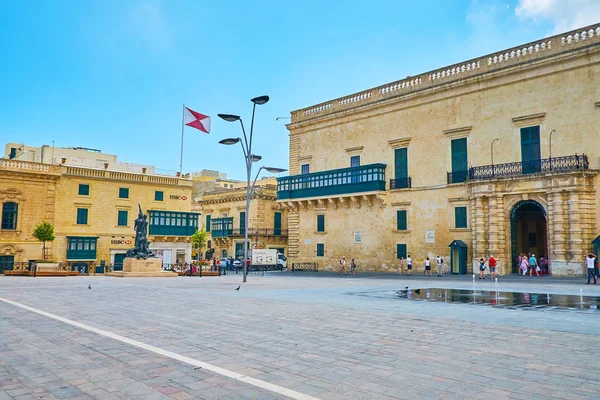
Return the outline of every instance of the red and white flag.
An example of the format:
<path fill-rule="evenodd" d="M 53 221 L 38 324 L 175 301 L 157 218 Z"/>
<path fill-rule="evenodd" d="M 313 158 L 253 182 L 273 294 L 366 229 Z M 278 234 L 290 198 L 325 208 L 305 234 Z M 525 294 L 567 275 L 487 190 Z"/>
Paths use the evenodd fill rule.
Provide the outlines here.
<path fill-rule="evenodd" d="M 184 106 L 184 125 L 192 127 L 197 129 L 208 134 L 210 130 L 210 117 L 192 110 Z"/>

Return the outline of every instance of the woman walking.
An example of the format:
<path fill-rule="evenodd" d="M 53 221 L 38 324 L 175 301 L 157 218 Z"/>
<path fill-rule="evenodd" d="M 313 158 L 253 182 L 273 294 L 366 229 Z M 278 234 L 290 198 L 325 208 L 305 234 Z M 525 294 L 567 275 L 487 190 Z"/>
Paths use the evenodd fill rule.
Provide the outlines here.
<path fill-rule="evenodd" d="M 527 276 L 526 275 L 529 265 L 528 260 L 525 254 L 521 254 L 520 269 L 523 276 Z"/>
<path fill-rule="evenodd" d="M 425 261 L 425 276 L 430 275 L 428 276 L 432 276 L 431 273 L 431 266 L 430 261 L 428 256 Z"/>
<path fill-rule="evenodd" d="M 479 267 L 480 274 L 479 279 L 485 279 L 485 271 L 486 267 L 484 258 L 480 258 L 479 261 L 480 264 Z"/>
<path fill-rule="evenodd" d="M 355 271 L 356 267 L 355 259 L 351 259 L 350 267 L 351 271 L 351 275 L 353 276 L 355 275 Z"/>
<path fill-rule="evenodd" d="M 402 257 L 400 257 L 399 266 L 399 273 L 400 277 L 402 275 L 402 271 L 404 263 L 404 258 Z"/>

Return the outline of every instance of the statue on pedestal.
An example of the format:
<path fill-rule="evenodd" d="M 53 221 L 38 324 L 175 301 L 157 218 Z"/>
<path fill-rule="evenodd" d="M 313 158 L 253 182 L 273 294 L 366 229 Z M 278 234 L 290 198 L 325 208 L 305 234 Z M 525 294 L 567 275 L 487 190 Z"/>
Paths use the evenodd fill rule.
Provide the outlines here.
<path fill-rule="evenodd" d="M 127 251 L 126 257 L 130 257 L 138 259 L 142 258 L 145 259 L 153 257 L 156 257 L 153 252 L 149 248 L 149 242 L 147 239 L 147 229 L 148 227 L 147 216 L 143 214 L 142 210 L 140 205 L 138 204 L 139 209 L 139 213 L 138 217 L 135 221 L 134 225 L 134 229 L 136 233 L 135 242 L 135 247 Z"/>

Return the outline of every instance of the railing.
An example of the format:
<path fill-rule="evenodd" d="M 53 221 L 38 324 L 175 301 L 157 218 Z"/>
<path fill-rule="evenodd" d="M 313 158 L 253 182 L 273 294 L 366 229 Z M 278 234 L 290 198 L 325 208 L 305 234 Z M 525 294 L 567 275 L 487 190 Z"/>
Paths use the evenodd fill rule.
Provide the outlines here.
<path fill-rule="evenodd" d="M 575 155 L 571 156 L 559 157 L 548 159 L 544 159 L 520 162 L 490 165 L 469 168 L 469 180 L 485 180 L 508 177 L 515 177 L 532 174 L 570 172 L 584 170 L 589 170 L 588 156 L 584 154 L 580 155 Z"/>
<path fill-rule="evenodd" d="M 0 159 L 0 168 L 6 169 L 17 170 L 35 171 L 46 172 L 50 172 L 50 165 L 33 162 L 14 160 Z"/>
<path fill-rule="evenodd" d="M 447 175 L 447 182 L 448 184 L 459 183 L 465 182 L 467 178 L 469 171 L 464 170 L 466 171 L 460 171 L 448 172 Z"/>
<path fill-rule="evenodd" d="M 389 83 L 370 89 L 291 112 L 291 122 L 295 123 L 331 114 L 351 108 L 381 101 L 391 97 L 402 96 L 436 87 L 442 87 L 450 82 L 461 81 L 499 70 L 525 62 L 531 62 L 600 43 L 600 25 L 596 24 L 582 28 L 479 57 Z"/>
<path fill-rule="evenodd" d="M 299 271 L 311 271 L 318 272 L 318 263 L 316 262 L 309 262 L 305 263 L 292 263 L 292 273 Z"/>
<path fill-rule="evenodd" d="M 398 189 L 411 188 L 411 177 L 406 177 L 408 178 L 402 178 L 390 179 L 390 190 L 394 189 Z"/>
<path fill-rule="evenodd" d="M 250 228 L 247 229 L 249 237 L 256 236 L 277 236 L 288 237 L 288 229 L 260 228 Z M 211 231 L 212 237 L 238 236 L 244 236 L 246 229 L 242 228 L 232 229 L 220 230 L 216 231 L 217 235 L 215 236 L 215 231 Z"/>
<path fill-rule="evenodd" d="M 277 196 L 278 200 L 332 195 L 374 191 L 384 191 L 386 188 L 385 174 L 386 164 L 371 164 L 362 166 L 339 169 L 306 174 L 277 178 L 278 184 L 278 192 Z"/>

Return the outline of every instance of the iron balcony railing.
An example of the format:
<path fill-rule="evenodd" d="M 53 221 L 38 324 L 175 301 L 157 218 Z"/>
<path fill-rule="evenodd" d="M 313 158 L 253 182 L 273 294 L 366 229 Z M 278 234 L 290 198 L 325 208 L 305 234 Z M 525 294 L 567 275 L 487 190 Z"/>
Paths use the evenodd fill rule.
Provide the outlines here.
<path fill-rule="evenodd" d="M 260 228 L 250 228 L 247 230 L 249 236 L 277 236 L 288 237 L 288 229 Z M 235 229 L 230 229 L 211 231 L 212 237 L 244 236 L 247 229 L 241 228 L 237 228 Z"/>
<path fill-rule="evenodd" d="M 363 166 L 324 171 L 313 173 L 277 178 L 278 184 L 277 198 L 280 200 L 289 199 L 314 197 L 343 194 L 377 191 L 385 191 L 386 187 L 385 172 L 386 164 L 371 164 Z"/>
<path fill-rule="evenodd" d="M 411 177 L 405 177 L 407 178 L 402 178 L 390 179 L 390 190 L 394 189 L 398 189 L 411 188 Z"/>
<path fill-rule="evenodd" d="M 575 154 L 571 156 L 557 157 L 553 158 L 511 163 L 489 165 L 469 168 L 468 180 L 485 180 L 508 177 L 516 177 L 530 174 L 570 172 L 590 169 L 589 168 L 588 156 L 584 154 L 580 155 Z"/>

